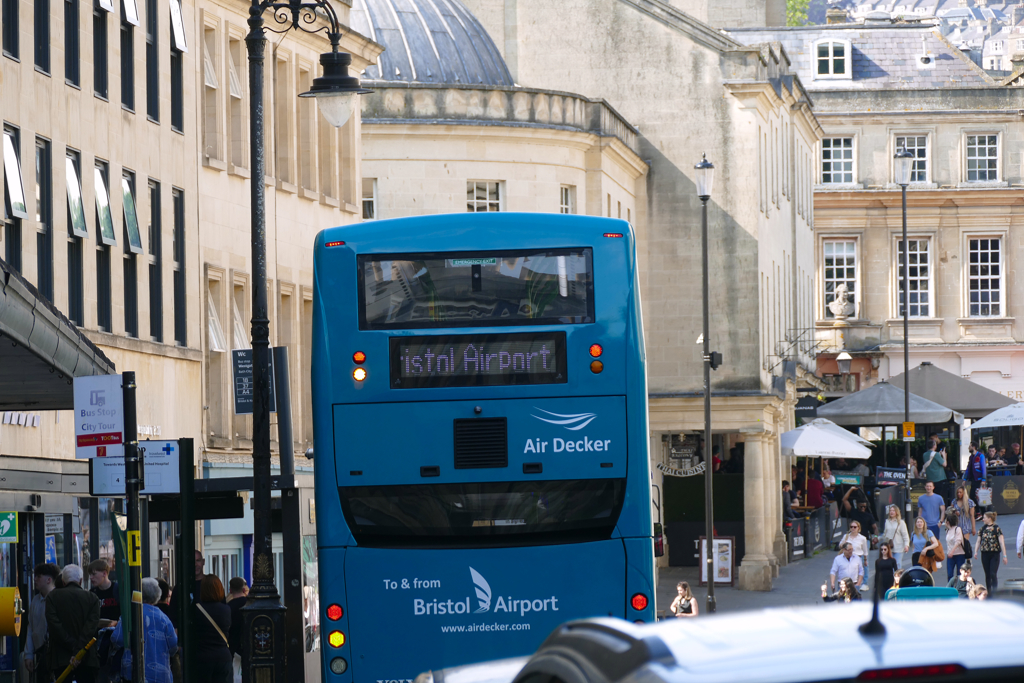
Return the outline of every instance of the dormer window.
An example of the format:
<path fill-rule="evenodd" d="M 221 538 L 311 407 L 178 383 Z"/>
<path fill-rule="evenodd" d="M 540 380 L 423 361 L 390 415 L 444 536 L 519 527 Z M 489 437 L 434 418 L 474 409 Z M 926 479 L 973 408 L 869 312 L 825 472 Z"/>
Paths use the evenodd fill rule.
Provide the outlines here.
<path fill-rule="evenodd" d="M 816 57 L 815 79 L 843 78 L 848 79 L 852 78 L 851 46 L 849 41 L 827 39 L 816 42 L 814 48 L 814 53 Z"/>

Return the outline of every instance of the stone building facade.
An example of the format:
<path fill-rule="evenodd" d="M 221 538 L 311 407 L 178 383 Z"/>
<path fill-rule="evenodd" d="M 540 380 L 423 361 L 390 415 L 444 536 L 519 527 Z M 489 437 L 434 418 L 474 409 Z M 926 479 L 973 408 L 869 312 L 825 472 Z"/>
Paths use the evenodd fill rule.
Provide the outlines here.
<path fill-rule="evenodd" d="M 244 40 L 249 5 L 230 1 L 156 0 L 87 4 L 73 0 L 58 6 L 15 0 L 4 5 L 3 55 L 0 59 L 0 118 L 17 164 L 5 163 L 5 194 L 10 197 L 16 175 L 24 188 L 25 211 L 4 211 L 3 256 L 112 360 L 118 371 L 136 371 L 140 439 L 193 438 L 204 463 L 249 461 L 251 450 L 251 418 L 233 416 L 229 350 L 248 346 L 251 290 L 247 55 Z M 312 100 L 296 98 L 319 72 L 318 55 L 330 47 L 322 33 L 314 36 L 293 32 L 271 43 L 265 88 L 267 171 L 267 230 L 271 343 L 290 347 L 296 450 L 301 453 L 311 441 L 307 366 L 311 319 L 312 247 L 315 231 L 359 219 L 359 116 L 337 132 L 321 119 Z M 71 411 L 45 414 L 38 429 L 0 424 L 0 455 L 61 461 L 74 458 Z M 356 74 L 376 57 L 382 48 L 356 33 L 346 32 L 341 48 L 352 53 Z M 240 574 L 247 557 L 239 536 L 229 552 L 217 552 L 217 572 L 223 577 Z M 348 21 L 347 4 L 336 4 L 343 24 Z M 210 541 L 219 532 L 207 525 Z"/>
<path fill-rule="evenodd" d="M 812 95 L 825 135 L 815 150 L 815 261 L 814 323 L 819 344 L 817 368 L 836 396 L 903 373 L 902 272 L 900 268 L 902 213 L 900 186 L 894 184 L 893 156 L 904 144 L 915 158 L 907 196 L 907 213 L 910 290 L 909 350 L 911 368 L 926 361 L 1008 396 L 1024 400 L 1023 302 L 1016 294 L 1016 266 L 1024 256 L 1021 247 L 1024 140 L 1020 125 L 1024 89 L 995 82 L 930 27 L 837 25 L 792 29 L 732 32 L 738 39 L 756 41 L 781 40 Z M 848 73 L 817 79 L 815 57 L 821 45 L 827 46 L 834 67 L 838 46 L 852 56 Z M 848 286 L 854 306 L 848 319 L 839 321 L 827 307 L 840 283 Z M 845 348 L 854 358 L 850 376 L 840 376 L 834 357 Z"/>
<path fill-rule="evenodd" d="M 413 79 L 411 65 L 393 57 L 414 44 L 401 6 L 393 4 L 407 39 L 378 32 L 374 38 L 388 47 L 373 74 L 388 83 L 373 82 L 378 92 L 364 100 L 364 178 L 377 180 L 363 188 L 375 215 L 388 216 L 463 210 L 469 180 L 502 180 L 506 190 L 494 207 L 500 210 L 567 211 L 627 218 L 637 230 L 650 378 L 652 464 L 667 462 L 670 439 L 703 429 L 700 351 L 695 342 L 701 330 L 700 299 L 691 295 L 700 285 L 700 208 L 690 170 L 704 151 L 719 169 L 711 204 L 713 345 L 727 360 L 714 376 L 715 443 L 728 452 L 738 446 L 747 452 L 744 484 L 746 553 L 739 577 L 744 588 L 767 589 L 785 551 L 778 494 L 782 473 L 777 436 L 791 426 L 796 388 L 810 385 L 811 337 L 799 339 L 792 330 L 810 328 L 811 254 L 812 149 L 821 132 L 799 80 L 790 74 L 785 54 L 773 46 L 744 47 L 682 9 L 701 14 L 732 8 L 747 25 L 762 25 L 784 2 L 670 3 L 660 1 L 576 0 L 556 5 L 528 0 L 474 0 L 464 3 L 494 41 L 503 63 L 477 73 L 488 82 L 430 82 L 439 72 L 425 66 L 446 44 L 419 43 L 427 57 Z M 358 13 L 393 3 L 368 0 L 353 5 L 353 26 L 373 38 L 375 29 L 361 27 Z M 489 44 L 473 48 L 493 65 Z M 567 189 L 575 196 L 575 203 L 560 200 Z"/>

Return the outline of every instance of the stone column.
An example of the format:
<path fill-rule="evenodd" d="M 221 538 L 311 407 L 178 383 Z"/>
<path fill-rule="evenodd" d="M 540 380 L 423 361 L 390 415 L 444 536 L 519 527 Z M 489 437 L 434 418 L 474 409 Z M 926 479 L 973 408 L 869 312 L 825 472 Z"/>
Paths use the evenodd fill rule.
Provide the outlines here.
<path fill-rule="evenodd" d="M 766 495 L 769 503 L 768 508 L 769 518 L 767 532 L 770 540 L 769 555 L 772 562 L 773 576 L 778 576 L 780 566 L 785 566 L 787 556 L 785 546 L 785 539 L 782 528 L 781 477 L 781 461 L 780 438 L 778 434 L 767 436 L 768 447 L 766 453 L 767 468 L 771 475 L 767 478 Z"/>
<path fill-rule="evenodd" d="M 745 590 L 770 591 L 772 586 L 772 570 L 769 555 L 769 539 L 767 535 L 766 518 L 768 511 L 765 498 L 766 456 L 763 431 L 744 432 L 745 444 L 744 469 L 744 526 L 745 554 L 738 569 L 739 589 Z"/>

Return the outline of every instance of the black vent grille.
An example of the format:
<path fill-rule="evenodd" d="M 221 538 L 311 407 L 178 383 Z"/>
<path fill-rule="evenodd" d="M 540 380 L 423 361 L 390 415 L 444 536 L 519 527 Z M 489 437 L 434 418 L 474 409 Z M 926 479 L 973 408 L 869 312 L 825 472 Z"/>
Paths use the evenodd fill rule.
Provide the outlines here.
<path fill-rule="evenodd" d="M 508 467 L 507 432 L 507 418 L 478 418 L 476 419 L 454 419 L 454 469 L 491 468 Z"/>

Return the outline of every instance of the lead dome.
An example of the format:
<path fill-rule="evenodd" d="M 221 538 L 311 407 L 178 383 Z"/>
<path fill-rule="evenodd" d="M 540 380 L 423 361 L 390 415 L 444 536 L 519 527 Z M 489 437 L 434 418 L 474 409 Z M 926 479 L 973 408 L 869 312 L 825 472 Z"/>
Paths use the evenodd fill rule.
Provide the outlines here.
<path fill-rule="evenodd" d="M 355 0 L 349 14 L 352 28 L 385 47 L 376 64 L 367 67 L 362 77 L 366 81 L 400 82 L 429 84 L 513 86 L 513 80 L 496 46 L 483 26 L 459 0 Z"/>

